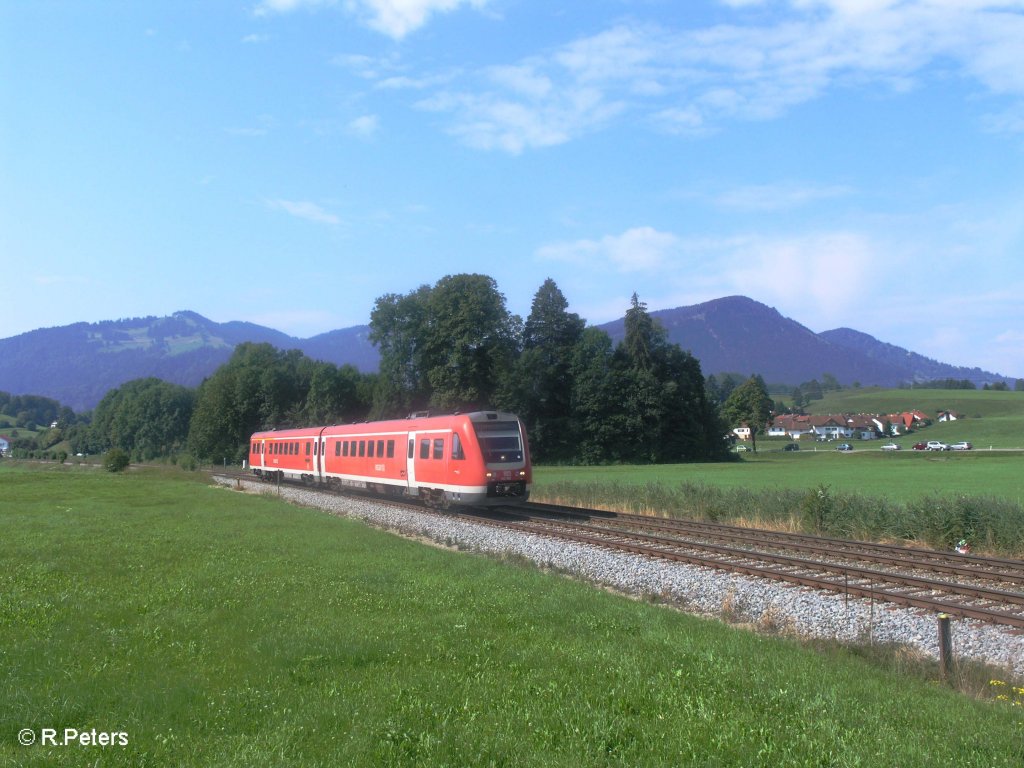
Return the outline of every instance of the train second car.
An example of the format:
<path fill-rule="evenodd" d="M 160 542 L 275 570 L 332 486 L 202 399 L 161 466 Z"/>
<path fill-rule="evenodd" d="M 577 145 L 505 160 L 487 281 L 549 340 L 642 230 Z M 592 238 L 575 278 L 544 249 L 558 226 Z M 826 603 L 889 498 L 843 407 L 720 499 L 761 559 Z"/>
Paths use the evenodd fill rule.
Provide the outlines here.
<path fill-rule="evenodd" d="M 532 479 L 528 441 L 521 422 L 515 414 L 498 411 L 480 411 L 471 413 L 437 416 L 413 416 L 407 419 L 259 432 L 250 438 L 249 465 L 255 474 L 266 479 L 282 478 L 361 489 L 383 495 L 418 498 L 433 506 L 505 504 L 528 500 Z"/>

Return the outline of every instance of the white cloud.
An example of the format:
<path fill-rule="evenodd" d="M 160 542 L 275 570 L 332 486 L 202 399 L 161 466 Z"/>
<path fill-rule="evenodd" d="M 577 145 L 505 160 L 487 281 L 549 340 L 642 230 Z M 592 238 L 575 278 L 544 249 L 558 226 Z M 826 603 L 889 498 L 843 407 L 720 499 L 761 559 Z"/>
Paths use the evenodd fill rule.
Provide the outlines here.
<path fill-rule="evenodd" d="M 583 240 L 545 245 L 538 249 L 537 255 L 539 259 L 562 261 L 584 265 L 595 271 L 611 268 L 623 273 L 656 271 L 676 256 L 680 248 L 680 238 L 670 233 L 660 232 L 650 227 L 639 227 L 628 230 L 620 235 L 609 235 L 597 240 Z"/>
<path fill-rule="evenodd" d="M 768 120 L 833 90 L 879 86 L 897 94 L 954 76 L 974 85 L 980 93 L 1005 99 L 992 108 L 1002 114 L 989 122 L 1000 130 L 1017 130 L 1021 121 L 1008 118 L 1006 96 L 1016 105 L 1024 95 L 1024 2 L 926 0 L 792 0 L 772 5 L 779 12 L 770 16 L 758 9 L 756 0 L 731 0 L 734 22 L 685 30 L 628 22 L 566 44 L 544 54 L 461 74 L 458 82 L 419 102 L 419 106 L 451 114 L 451 132 L 473 147 L 511 152 L 562 143 L 599 128 L 621 114 L 634 115 L 665 131 L 701 135 L 733 120 Z M 453 0 L 430 7 L 446 10 Z M 416 78 L 410 82 L 429 83 L 429 78 Z"/>
<path fill-rule="evenodd" d="M 338 225 L 341 220 L 335 215 L 330 213 L 317 204 L 307 201 L 293 201 L 279 199 L 267 201 L 267 205 L 272 209 L 282 210 L 294 217 L 317 223 L 332 225 Z"/>
<path fill-rule="evenodd" d="M 354 135 L 363 138 L 370 138 L 377 132 L 379 125 L 379 118 L 375 115 L 364 115 L 351 120 L 348 125 L 349 132 Z"/>
<path fill-rule="evenodd" d="M 364 19 L 367 26 L 397 40 L 422 27 L 435 14 L 452 12 L 465 5 L 479 9 L 484 7 L 490 0 L 345 0 L 343 5 L 346 10 Z M 302 9 L 317 9 L 321 7 L 337 5 L 336 0 L 260 0 L 253 12 L 258 16 L 289 13 Z"/>
<path fill-rule="evenodd" d="M 751 211 L 775 211 L 795 208 L 815 202 L 849 196 L 853 191 L 850 187 L 841 185 L 824 185 L 790 182 L 781 182 L 773 184 L 743 186 L 728 190 L 717 195 L 714 200 L 716 205 L 726 208 Z"/>
<path fill-rule="evenodd" d="M 334 5 L 336 0 L 261 0 L 256 6 L 254 10 L 255 15 L 260 16 L 265 16 L 275 14 L 281 14 L 293 12 L 301 8 L 307 8 L 312 9 L 324 6 Z"/>
<path fill-rule="evenodd" d="M 482 8 L 489 0 L 354 0 L 370 15 L 369 26 L 395 39 L 400 39 L 425 24 L 430 17 L 436 13 L 447 13 L 456 10 L 461 6 L 466 5 L 476 8 Z"/>

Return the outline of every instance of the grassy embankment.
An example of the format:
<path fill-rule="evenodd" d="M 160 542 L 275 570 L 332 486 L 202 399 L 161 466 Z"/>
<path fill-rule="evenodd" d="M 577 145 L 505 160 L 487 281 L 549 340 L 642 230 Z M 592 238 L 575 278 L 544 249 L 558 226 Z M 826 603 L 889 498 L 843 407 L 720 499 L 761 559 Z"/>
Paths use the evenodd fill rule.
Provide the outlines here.
<path fill-rule="evenodd" d="M 117 476 L 58 466 L 29 469 L 0 464 L 0 526 L 5 567 L 1 570 L 0 763 L 22 765 L 334 766 L 339 765 L 856 765 L 860 766 L 1017 765 L 1024 760 L 1022 710 L 1010 701 L 974 701 L 920 675 L 896 676 L 846 650 L 819 652 L 620 597 L 529 567 L 426 547 L 317 512 L 209 487 L 182 473 L 140 472 Z M 16 734 L 27 727 L 127 732 L 128 746 L 19 746 Z"/>
<path fill-rule="evenodd" d="M 788 439 L 758 439 L 758 453 L 744 453 L 730 463 L 647 466 L 577 467 L 537 467 L 533 499 L 700 518 L 858 538 L 909 541 L 943 549 L 966 537 L 977 550 L 1024 557 L 1024 450 L 1024 392 L 919 390 L 843 390 L 813 404 L 818 413 L 860 412 L 885 413 L 916 408 L 932 414 L 943 408 L 960 412 L 965 418 L 928 427 L 895 439 L 901 451 L 883 452 L 879 447 L 888 440 L 852 441 L 853 453 L 838 454 L 831 443 L 802 442 L 799 452 L 781 451 Z M 968 452 L 921 452 L 910 449 L 916 441 L 932 439 L 945 441 L 970 440 L 976 449 Z"/>

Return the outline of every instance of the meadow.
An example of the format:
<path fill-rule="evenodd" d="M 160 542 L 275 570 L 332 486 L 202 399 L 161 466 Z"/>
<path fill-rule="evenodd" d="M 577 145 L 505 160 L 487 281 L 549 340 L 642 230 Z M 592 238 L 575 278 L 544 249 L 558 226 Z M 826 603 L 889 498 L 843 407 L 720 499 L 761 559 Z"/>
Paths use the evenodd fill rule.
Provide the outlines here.
<path fill-rule="evenodd" d="M 782 766 L 1017 766 L 1024 760 L 1024 726 L 1017 688 L 1003 700 L 969 698 L 936 681 L 929 664 L 895 672 L 884 658 L 833 647 L 810 649 L 790 640 L 769 638 L 608 593 L 520 562 L 503 562 L 404 540 L 352 520 L 212 487 L 190 472 L 145 470 L 116 475 L 80 467 L 0 463 L 0 538 L 2 545 L 0 636 L 0 763 L 21 766 L 340 766 L 623 765 Z M 43 728 L 124 733 L 126 746 L 40 745 Z M 37 742 L 23 747 L 17 739 L 27 728 Z"/>
<path fill-rule="evenodd" d="M 788 438 L 758 438 L 756 451 L 737 454 L 732 462 L 706 464 L 593 466 L 589 467 L 543 466 L 534 468 L 534 500 L 712 520 L 865 539 L 894 540 L 947 549 L 965 537 L 979 551 L 1024 558 L 1024 392 L 965 390 L 899 390 L 866 388 L 834 391 L 808 409 L 816 413 L 886 413 L 917 409 L 933 415 L 942 410 L 954 410 L 963 417 L 953 422 L 935 423 L 894 439 L 850 440 L 853 452 L 836 452 L 837 442 L 800 441 L 800 451 L 784 451 Z M 961 452 L 912 451 L 913 443 L 935 439 L 950 443 L 965 439 L 974 443 L 974 450 Z M 881 445 L 892 441 L 901 447 L 898 451 L 881 451 Z"/>

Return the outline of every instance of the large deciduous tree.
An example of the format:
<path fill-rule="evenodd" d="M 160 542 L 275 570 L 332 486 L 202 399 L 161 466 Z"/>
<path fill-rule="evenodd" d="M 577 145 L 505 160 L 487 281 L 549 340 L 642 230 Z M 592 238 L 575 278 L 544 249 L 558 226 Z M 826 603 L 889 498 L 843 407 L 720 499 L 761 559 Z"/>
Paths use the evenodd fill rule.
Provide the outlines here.
<path fill-rule="evenodd" d="M 189 432 L 189 448 L 196 456 L 205 460 L 234 462 L 243 459 L 249 434 L 261 429 L 338 422 L 364 416 L 368 407 L 361 394 L 357 372 L 349 366 L 338 369 L 327 363 L 314 362 L 296 350 L 282 352 L 267 344 L 245 343 L 238 346 L 230 360 L 199 386 Z"/>
<path fill-rule="evenodd" d="M 146 461 L 157 457 L 171 455 L 183 449 L 187 439 L 194 402 L 194 392 L 190 389 L 154 378 L 146 378 L 128 382 L 108 392 L 95 409 L 91 429 L 91 443 L 101 450 L 116 448 L 138 461 Z"/>
<path fill-rule="evenodd" d="M 756 434 L 765 431 L 770 421 L 773 402 L 767 391 L 765 383 L 759 375 L 754 375 L 734 390 L 722 407 L 722 417 L 730 429 L 745 424 L 750 428 L 754 449 L 756 452 Z"/>
<path fill-rule="evenodd" d="M 504 298 L 492 278 L 482 275 L 459 274 L 444 277 L 431 288 L 424 286 L 405 296 L 390 294 L 377 300 L 371 316 L 371 338 L 381 353 L 381 375 L 374 409 L 377 416 L 398 415 L 402 409 L 429 406 L 443 410 L 472 408 L 491 405 L 511 370 L 517 351 L 518 319 L 507 312 Z"/>

